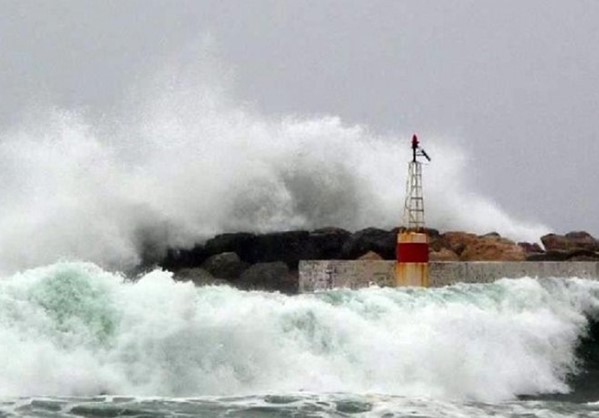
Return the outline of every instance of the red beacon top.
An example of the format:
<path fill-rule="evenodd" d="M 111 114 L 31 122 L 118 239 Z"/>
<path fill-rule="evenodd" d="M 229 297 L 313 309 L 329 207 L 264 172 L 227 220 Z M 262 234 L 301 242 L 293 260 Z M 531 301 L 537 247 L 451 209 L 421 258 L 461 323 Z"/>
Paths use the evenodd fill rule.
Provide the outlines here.
<path fill-rule="evenodd" d="M 429 161 L 430 161 L 430 157 L 428 155 L 424 150 L 424 149 L 420 148 L 419 141 L 416 134 L 414 134 L 412 138 L 412 148 L 413 152 L 412 154 L 413 158 L 412 160 L 413 162 L 417 162 L 417 157 L 421 156 L 425 158 Z"/>

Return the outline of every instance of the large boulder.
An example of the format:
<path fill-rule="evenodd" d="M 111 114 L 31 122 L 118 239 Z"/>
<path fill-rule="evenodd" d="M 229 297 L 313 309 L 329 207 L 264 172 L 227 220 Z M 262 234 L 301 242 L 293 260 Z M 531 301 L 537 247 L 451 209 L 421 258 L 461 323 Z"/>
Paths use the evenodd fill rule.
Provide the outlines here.
<path fill-rule="evenodd" d="M 459 256 L 464 250 L 467 246 L 474 242 L 479 240 L 479 237 L 474 234 L 460 231 L 448 231 L 441 235 L 444 245 Z"/>
<path fill-rule="evenodd" d="M 448 231 L 441 235 L 439 239 L 439 248 L 433 248 L 430 259 L 434 261 L 455 261 L 454 254 L 462 261 L 523 261 L 527 258 L 525 252 L 522 247 L 510 240 L 502 237 L 498 233 L 493 232 L 478 236 L 474 234 L 460 231 Z M 442 251 L 445 247 L 450 252 Z"/>
<path fill-rule="evenodd" d="M 570 232 L 564 235 L 550 234 L 544 235 L 541 239 L 544 246 L 547 251 L 564 251 L 569 252 L 578 250 L 599 251 L 599 242 L 590 234 L 584 231 L 573 231 L 575 232 Z"/>
<path fill-rule="evenodd" d="M 218 285 L 230 285 L 230 283 L 225 280 L 216 278 L 211 274 L 207 271 L 201 268 L 186 268 L 177 271 L 173 277 L 174 281 L 183 281 L 181 282 L 191 281 L 195 286 Z"/>
<path fill-rule="evenodd" d="M 233 280 L 239 278 L 243 271 L 245 271 L 249 266 L 249 264 L 241 260 L 237 254 L 233 252 L 227 252 L 215 255 L 208 258 L 201 266 L 201 267 L 215 277 L 224 279 Z"/>
<path fill-rule="evenodd" d="M 511 241 L 494 235 L 487 235 L 474 240 L 468 244 L 460 254 L 460 260 L 465 261 L 526 261 L 526 256 L 522 247 Z"/>
<path fill-rule="evenodd" d="M 243 272 L 240 278 L 234 283 L 240 288 L 248 290 L 257 290 L 278 291 L 289 294 L 293 294 L 297 293 L 298 285 L 297 275 L 291 273 L 286 263 L 278 261 L 277 262 L 259 263 L 253 265 Z"/>
<path fill-rule="evenodd" d="M 341 256 L 345 259 L 355 259 L 365 254 L 370 251 L 377 253 L 384 259 L 389 260 L 394 260 L 396 251 L 397 235 L 397 231 L 387 231 L 376 228 L 366 228 L 351 235 L 343 245 Z"/>

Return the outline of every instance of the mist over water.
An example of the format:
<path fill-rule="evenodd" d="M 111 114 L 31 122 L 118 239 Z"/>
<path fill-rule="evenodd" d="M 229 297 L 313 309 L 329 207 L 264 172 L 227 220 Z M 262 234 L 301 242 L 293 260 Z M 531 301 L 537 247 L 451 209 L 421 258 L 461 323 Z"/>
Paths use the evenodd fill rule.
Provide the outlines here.
<path fill-rule="evenodd" d="M 151 77 L 145 78 L 127 92 L 118 111 L 98 117 L 77 109 L 39 108 L 24 116 L 22 122 L 0 131 L 0 271 L 7 272 L 66 259 L 90 260 L 106 267 L 124 269 L 139 263 L 141 253 L 149 248 L 160 251 L 166 246 L 187 246 L 224 231 L 264 231 L 337 226 L 355 230 L 368 226 L 391 228 L 400 224 L 411 133 L 415 126 L 391 135 L 379 134 L 365 126 L 347 124 L 335 116 L 267 116 L 235 98 L 228 69 L 206 55 L 197 61 L 169 65 Z M 516 219 L 474 187 L 476 173 L 467 172 L 467 155 L 441 136 L 420 138 L 434 161 L 424 169 L 425 197 L 428 225 L 444 230 L 461 229 L 482 233 L 496 231 L 511 238 L 535 241 L 549 229 L 541 224 Z"/>

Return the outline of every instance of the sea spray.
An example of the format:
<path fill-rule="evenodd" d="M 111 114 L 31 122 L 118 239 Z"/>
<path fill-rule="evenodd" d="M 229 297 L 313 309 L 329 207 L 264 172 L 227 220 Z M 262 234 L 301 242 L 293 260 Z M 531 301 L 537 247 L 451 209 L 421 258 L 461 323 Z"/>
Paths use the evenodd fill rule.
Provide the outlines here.
<path fill-rule="evenodd" d="M 588 319 L 599 312 L 599 284 L 578 279 L 502 280 L 492 284 L 460 285 L 437 289 L 343 289 L 291 297 L 276 293 L 240 291 L 229 287 L 194 288 L 192 284 L 174 282 L 168 272 L 154 271 L 133 282 L 87 263 L 60 263 L 18 274 L 0 281 L 0 380 L 0 396 L 61 396 L 111 394 L 158 396 L 251 395 L 262 393 L 373 393 L 460 400 L 493 401 L 512 399 L 519 395 L 568 391 L 567 376 L 577 371 L 576 344 L 586 331 Z M 58 288 L 65 297 L 57 297 Z"/>
<path fill-rule="evenodd" d="M 216 64 L 201 61 L 184 66 L 174 63 L 134 87 L 120 113 L 111 113 L 98 120 L 77 109 L 37 109 L 19 124 L 0 131 L 0 173 L 2 192 L 0 211 L 0 272 L 9 273 L 62 260 L 87 260 L 112 269 L 127 269 L 138 264 L 143 253 L 161 254 L 167 246 L 187 246 L 222 232 L 255 232 L 336 226 L 354 230 L 369 226 L 396 228 L 401 211 L 411 131 L 383 135 L 361 125 L 349 124 L 334 116 L 264 115 L 236 99 L 217 71 L 206 68 Z M 442 229 L 464 229 L 481 233 L 496 230 L 511 238 L 535 241 L 549 229 L 544 226 L 514 219 L 494 202 L 478 194 L 468 180 L 473 174 L 466 171 L 467 155 L 445 137 L 423 137 L 434 160 L 425 174 L 427 219 L 430 225 Z"/>

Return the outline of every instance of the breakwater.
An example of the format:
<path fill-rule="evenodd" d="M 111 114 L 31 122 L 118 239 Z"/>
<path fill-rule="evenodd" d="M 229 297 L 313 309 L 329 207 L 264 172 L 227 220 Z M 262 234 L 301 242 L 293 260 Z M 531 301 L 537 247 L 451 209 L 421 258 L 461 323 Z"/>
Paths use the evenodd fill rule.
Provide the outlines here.
<path fill-rule="evenodd" d="M 431 287 L 438 287 L 450 285 L 461 282 L 466 283 L 489 283 L 502 278 L 516 278 L 529 277 L 533 278 L 574 277 L 599 280 L 599 261 L 543 262 L 526 261 L 524 262 L 429 262 L 429 283 Z M 371 285 L 392 286 L 394 282 L 395 261 L 381 260 L 308 260 L 299 262 L 299 293 L 343 287 L 352 288 L 361 288 Z"/>
<path fill-rule="evenodd" d="M 386 230 L 375 228 L 367 228 L 353 233 L 339 228 L 330 227 L 311 231 L 288 231 L 259 234 L 244 232 L 221 234 L 188 248 L 169 248 L 165 254 L 148 254 L 142 272 L 157 266 L 174 273 L 176 280 L 190 281 L 199 286 L 209 284 L 228 284 L 242 289 L 272 290 L 290 294 L 314 287 L 310 281 L 333 280 L 333 286 L 362 287 L 372 282 L 382 285 L 393 283 L 393 275 L 398 229 Z M 599 261 L 599 241 L 583 230 L 562 235 L 549 234 L 540 238 L 543 248 L 538 243 L 514 242 L 493 233 L 478 236 L 469 232 L 451 231 L 442 233 L 428 228 L 432 286 L 438 286 L 460 282 L 485 282 L 504 277 L 598 277 L 596 265 Z"/>

